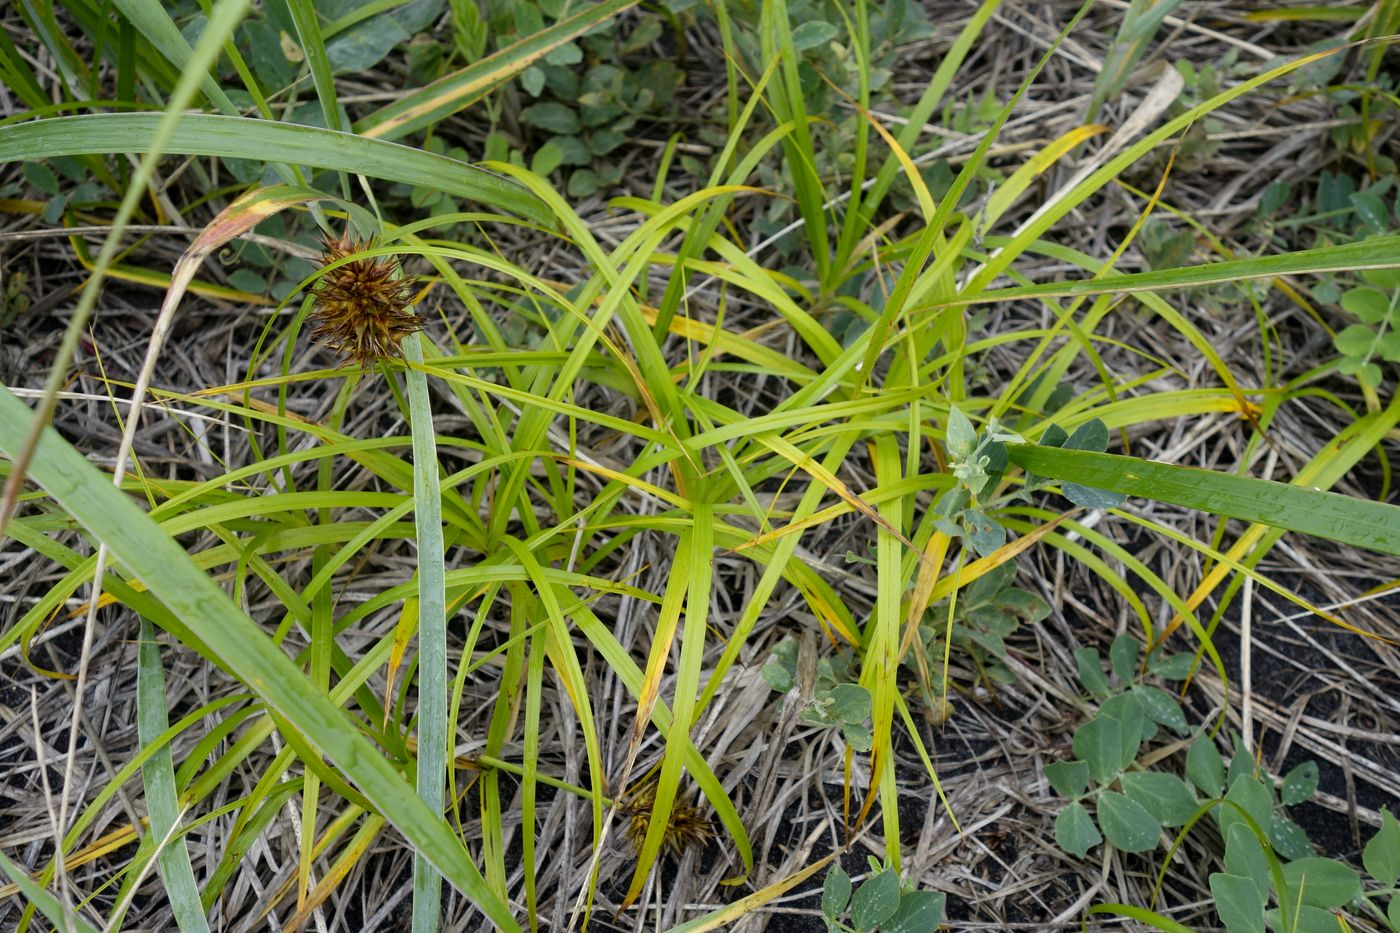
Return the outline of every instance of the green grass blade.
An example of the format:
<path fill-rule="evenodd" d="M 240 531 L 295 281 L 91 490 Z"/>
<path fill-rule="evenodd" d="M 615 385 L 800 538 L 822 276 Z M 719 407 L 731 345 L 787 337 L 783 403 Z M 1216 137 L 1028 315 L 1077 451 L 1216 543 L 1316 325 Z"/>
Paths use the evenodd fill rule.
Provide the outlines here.
<path fill-rule="evenodd" d="M 113 5 L 177 71 L 182 72 L 191 67 L 193 49 L 159 0 L 113 0 Z M 208 101 L 225 114 L 238 115 L 239 109 L 207 72 L 200 80 L 200 88 Z"/>
<path fill-rule="evenodd" d="M 1165 464 L 1119 455 L 1025 445 L 1008 445 L 1009 460 L 1023 468 L 1056 479 L 1071 480 L 1077 484 L 1184 506 L 1224 516 L 1296 531 L 1400 557 L 1400 507 L 1294 485 L 1202 469 Z"/>
<path fill-rule="evenodd" d="M 498 926 L 509 931 L 520 931 L 504 902 L 488 891 L 475 865 L 440 816 L 417 798 L 399 773 L 328 698 L 314 689 L 295 665 L 192 561 L 179 544 L 157 529 L 141 508 L 111 486 L 107 478 L 50 428 L 45 428 L 33 457 L 32 476 L 73 516 L 179 617 L 223 664 L 302 734 L 305 741 L 336 764 L 337 768 L 358 785 L 367 799 L 403 833 L 405 837 Z M 0 392 L 0 453 L 15 458 L 34 414 L 8 390 Z"/>
<path fill-rule="evenodd" d="M 1199 287 L 1224 284 L 1241 280 L 1327 272 L 1347 272 L 1400 267 L 1400 236 L 1388 236 L 1266 257 L 1218 262 L 1147 272 L 1115 275 L 1070 282 L 1054 282 L 992 290 L 953 299 L 940 304 L 959 305 L 1001 301 Z"/>
<path fill-rule="evenodd" d="M 145 151 L 109 227 L 109 231 L 68 323 L 43 388 L 44 395 L 21 450 L 15 458 L 16 469 L 6 483 L 0 506 L 0 534 L 4 529 L 41 428 L 49 423 L 55 409 L 58 392 L 77 349 L 79 339 L 95 306 L 103 280 L 116 259 L 123 231 L 132 218 L 154 175 L 156 163 L 179 124 L 184 110 L 194 98 L 199 74 L 205 73 L 217 58 L 219 45 L 229 37 L 246 12 L 250 0 L 222 0 L 212 12 L 205 30 L 191 58 L 188 69 L 177 84 L 165 113 L 148 116 L 150 122 Z M 17 126 L 7 128 L 0 136 L 0 149 L 16 137 Z M 54 155 L 41 145 L 27 159 L 48 158 Z"/>
<path fill-rule="evenodd" d="M 418 632 L 419 660 L 417 792 L 422 802 L 435 813 L 442 812 L 446 778 L 449 734 L 447 718 L 448 684 L 446 653 L 446 612 L 444 546 L 436 445 L 426 377 L 422 368 L 424 339 L 421 334 L 405 342 L 405 353 L 410 366 L 406 373 L 413 445 L 414 494 L 418 565 Z M 427 858 L 421 853 L 414 855 L 412 929 L 417 933 L 434 933 L 440 927 L 441 877 Z"/>
<path fill-rule="evenodd" d="M 360 174 L 434 189 L 490 205 L 545 224 L 551 217 L 538 201 L 512 182 L 477 167 L 451 158 L 400 145 L 314 127 L 275 123 L 257 119 L 188 113 L 182 119 L 160 151 L 173 154 L 214 156 L 266 161 L 271 153 L 280 161 Z M 23 161 L 67 155 L 134 153 L 148 150 L 162 116 L 156 113 L 84 114 L 13 125 L 0 132 L 0 162 Z"/>
<path fill-rule="evenodd" d="M 395 139 L 432 125 L 478 101 L 488 93 L 541 59 L 552 50 L 574 39 L 620 12 L 636 4 L 637 0 L 604 0 L 598 4 L 585 8 L 541 31 L 526 37 L 458 71 L 415 91 L 355 123 L 353 131 L 364 136 L 387 140 Z"/>
<path fill-rule="evenodd" d="M 98 933 L 95 929 L 81 918 L 70 914 L 65 915 L 64 908 L 52 894 L 32 881 L 24 870 L 2 854 L 0 854 L 0 868 L 32 903 L 51 921 L 57 930 L 71 930 L 75 933 Z"/>
<path fill-rule="evenodd" d="M 1092 906 L 1087 911 L 1091 914 L 1114 914 L 1134 919 L 1167 933 L 1195 933 L 1190 928 L 1151 910 L 1121 903 L 1105 903 Z"/>
<path fill-rule="evenodd" d="M 142 777 L 149 818 L 149 833 L 154 840 L 170 839 L 157 856 L 157 865 L 177 925 L 183 933 L 206 933 L 210 929 L 202 906 L 185 839 L 182 834 L 171 835 L 181 817 L 169 744 L 162 741 L 157 751 L 142 764 Z M 137 678 L 138 733 L 142 747 L 161 740 L 169 726 L 164 675 L 154 626 L 145 618 L 141 620 Z"/>
<path fill-rule="evenodd" d="M 943 54 L 938 68 L 896 137 L 899 148 L 911 154 L 923 130 L 943 100 L 953 79 L 989 20 L 1001 4 L 1001 0 L 983 0 L 948 50 Z M 875 177 L 873 187 L 861 205 L 861 211 L 868 218 L 874 218 L 876 210 L 897 178 L 900 166 L 897 156 L 892 151 L 885 159 Z"/>
<path fill-rule="evenodd" d="M 343 128 L 331 66 L 313 4 L 306 0 L 288 0 L 287 9 L 291 15 L 322 110 L 328 128 L 339 131 Z"/>

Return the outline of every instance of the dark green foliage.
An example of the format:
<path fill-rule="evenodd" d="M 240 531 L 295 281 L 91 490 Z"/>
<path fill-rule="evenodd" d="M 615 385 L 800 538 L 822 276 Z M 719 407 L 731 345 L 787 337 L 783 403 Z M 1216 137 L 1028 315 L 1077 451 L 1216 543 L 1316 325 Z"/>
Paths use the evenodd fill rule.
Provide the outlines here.
<path fill-rule="evenodd" d="M 871 874 L 858 886 L 854 886 L 850 878 L 838 863 L 831 865 L 824 882 L 820 906 L 828 931 L 855 931 L 861 933 L 878 930 L 882 933 L 926 933 L 937 928 L 942 919 L 946 897 L 940 892 L 917 891 L 902 885 L 897 872 L 871 859 Z"/>

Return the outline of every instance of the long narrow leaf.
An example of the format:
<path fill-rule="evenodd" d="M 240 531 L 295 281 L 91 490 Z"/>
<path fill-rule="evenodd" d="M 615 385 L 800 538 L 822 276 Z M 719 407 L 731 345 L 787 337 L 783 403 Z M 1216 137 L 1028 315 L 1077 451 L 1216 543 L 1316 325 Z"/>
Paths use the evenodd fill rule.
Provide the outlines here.
<path fill-rule="evenodd" d="M 1034 298 L 1075 296 L 1185 288 L 1224 284 L 1241 280 L 1327 272 L 1352 272 L 1365 269 L 1400 268 L 1400 236 L 1387 236 L 1273 256 L 1220 262 L 1146 272 L 1106 276 L 1078 281 L 1045 283 L 980 292 L 940 302 L 940 306 L 975 304 Z"/>
<path fill-rule="evenodd" d="M 1008 446 L 1009 460 L 1025 469 L 1056 479 L 1070 480 L 1080 485 L 1171 503 L 1220 515 L 1297 531 L 1389 554 L 1400 556 L 1400 507 L 1319 490 L 1192 467 L 1177 466 L 1120 455 L 1025 445 Z"/>
<path fill-rule="evenodd" d="M 157 856 L 157 864 L 175 920 L 182 933 L 207 933 L 209 926 L 202 906 L 184 835 L 173 835 Z M 143 747 L 159 740 L 169 727 L 164 675 L 154 629 L 149 621 L 141 619 L 137 680 L 138 732 Z M 153 840 L 162 840 L 169 836 L 181 817 L 169 745 L 162 742 L 157 751 L 141 766 L 150 822 L 149 833 Z"/>
<path fill-rule="evenodd" d="M 353 130 L 364 136 L 381 139 L 395 139 L 434 124 L 472 104 L 552 51 L 579 36 L 620 12 L 636 4 L 639 0 L 603 0 L 468 66 L 415 91 L 357 122 Z"/>
<path fill-rule="evenodd" d="M 477 201 L 544 224 L 550 217 L 538 200 L 515 184 L 481 168 L 423 150 L 311 126 L 276 123 L 259 119 L 190 113 L 182 118 L 161 151 L 173 154 L 212 156 L 266 161 L 271 156 L 278 160 L 417 185 Z M 70 155 L 146 152 L 162 115 L 139 113 L 108 113 L 56 118 L 14 125 L 0 131 L 0 162 L 24 161 Z"/>
<path fill-rule="evenodd" d="M 487 889 L 475 865 L 440 816 L 418 799 L 400 774 L 328 698 L 314 689 L 295 665 L 192 561 L 179 544 L 159 530 L 142 510 L 112 486 L 98 470 L 50 428 L 45 428 L 32 460 L 32 475 L 68 513 L 77 519 L 190 628 L 211 652 L 302 735 L 307 744 L 330 759 L 445 877 L 504 930 L 519 931 L 506 904 Z M 8 390 L 0 391 L 0 452 L 13 459 L 18 454 L 33 413 Z"/>
<path fill-rule="evenodd" d="M 24 894 L 54 925 L 56 929 L 71 929 L 76 933 L 97 933 L 94 928 L 81 918 L 69 914 L 67 919 L 62 904 L 49 892 L 33 882 L 25 871 L 0 853 L 0 868 Z"/>
<path fill-rule="evenodd" d="M 419 662 L 417 791 L 422 802 L 435 813 L 441 813 L 445 788 L 448 748 L 446 634 L 446 604 L 444 570 L 444 543 L 436 446 L 426 377 L 422 369 L 424 338 L 417 334 L 407 342 L 406 355 L 411 365 L 406 374 L 413 442 L 414 506 L 418 561 L 418 630 Z M 412 921 L 414 931 L 432 933 L 440 925 L 441 877 L 421 852 L 414 859 Z"/>

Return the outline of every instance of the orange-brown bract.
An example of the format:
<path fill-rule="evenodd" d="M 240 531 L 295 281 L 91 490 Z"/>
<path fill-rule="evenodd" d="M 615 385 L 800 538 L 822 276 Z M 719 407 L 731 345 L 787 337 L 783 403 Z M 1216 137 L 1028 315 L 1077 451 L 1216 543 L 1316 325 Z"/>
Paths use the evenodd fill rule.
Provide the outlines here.
<path fill-rule="evenodd" d="M 317 305 L 312 313 L 313 337 L 367 370 L 378 360 L 401 357 L 401 341 L 426 323 L 408 307 L 415 288 L 412 280 L 399 276 L 400 264 L 396 258 L 371 257 L 352 260 L 325 273 L 313 290 Z M 342 238 L 326 237 L 322 262 L 329 264 L 371 247 L 373 241 L 360 241 L 347 236 Z"/>

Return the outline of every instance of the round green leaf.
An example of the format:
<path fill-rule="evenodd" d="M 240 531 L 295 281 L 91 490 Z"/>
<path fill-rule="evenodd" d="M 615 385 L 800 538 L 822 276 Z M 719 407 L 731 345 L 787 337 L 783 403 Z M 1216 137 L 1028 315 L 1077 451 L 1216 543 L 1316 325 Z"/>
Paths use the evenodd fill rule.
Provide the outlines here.
<path fill-rule="evenodd" d="M 881 926 L 881 933 L 926 933 L 937 929 L 942 920 L 946 897 L 942 892 L 920 891 L 911 891 L 901 895 L 898 909 L 892 918 Z"/>
<path fill-rule="evenodd" d="M 1264 900 L 1258 893 L 1253 881 L 1249 878 L 1222 873 L 1214 873 L 1209 878 L 1210 887 L 1220 918 L 1228 933 L 1265 933 Z"/>
<path fill-rule="evenodd" d="M 809 20 L 796 28 L 792 33 L 792 42 L 797 51 L 803 51 L 823 45 L 833 39 L 838 33 L 837 27 L 830 23 L 820 20 Z"/>
<path fill-rule="evenodd" d="M 899 908 L 900 886 L 898 873 L 887 869 L 867 879 L 855 892 L 850 905 L 852 924 L 857 930 L 865 931 L 871 930 L 892 917 Z"/>
<path fill-rule="evenodd" d="M 1317 790 L 1319 779 L 1319 770 L 1316 761 L 1306 761 L 1291 769 L 1284 779 L 1280 794 L 1282 802 L 1285 806 L 1293 806 L 1310 799 Z"/>
<path fill-rule="evenodd" d="M 845 722 L 858 723 L 864 721 L 871 716 L 872 702 L 870 692 L 857 684 L 843 683 L 835 686 L 830 690 L 831 713 L 837 718 Z"/>
<path fill-rule="evenodd" d="M 1110 647 L 1109 655 L 1111 668 L 1114 675 L 1120 682 L 1127 683 L 1132 681 L 1136 675 L 1136 670 L 1140 647 L 1136 639 L 1131 635 L 1124 633 L 1115 638 Z"/>
<path fill-rule="evenodd" d="M 1290 891 L 1289 895 L 1294 901 L 1324 909 L 1329 909 L 1343 906 L 1361 893 L 1360 877 L 1357 871 L 1344 863 L 1331 859 L 1316 857 L 1309 857 L 1290 862 L 1283 866 L 1283 876 Z"/>
<path fill-rule="evenodd" d="M 1108 682 L 1102 670 L 1100 656 L 1096 649 L 1090 648 L 1081 648 L 1074 652 L 1079 680 L 1089 692 L 1097 696 L 1104 697 L 1108 696 L 1110 691 Z"/>
<path fill-rule="evenodd" d="M 1131 853 L 1148 851 L 1156 846 L 1162 826 L 1145 807 L 1124 795 L 1116 792 L 1105 792 L 1098 800 L 1098 819 L 1104 834 L 1113 845 L 1122 851 Z"/>
<path fill-rule="evenodd" d="M 1344 309 L 1362 321 L 1374 324 L 1384 319 L 1390 312 L 1390 297 L 1376 288 L 1363 287 L 1349 290 L 1342 295 L 1340 303 Z"/>
<path fill-rule="evenodd" d="M 1077 729 L 1073 741 L 1073 749 L 1076 756 L 1088 763 L 1091 776 L 1101 783 L 1108 783 L 1134 760 L 1141 744 L 1145 717 L 1141 704 L 1132 695 L 1118 695 L 1106 701 L 1095 718 Z"/>
<path fill-rule="evenodd" d="M 1289 933 L 1341 933 L 1343 927 L 1339 924 L 1337 915 L 1331 911 L 1322 909 L 1309 905 L 1302 905 L 1296 909 L 1292 926 L 1287 927 Z M 1266 918 L 1273 929 L 1284 929 L 1280 911 L 1276 908 L 1266 912 Z"/>
<path fill-rule="evenodd" d="M 1260 905 L 1264 904 L 1267 900 L 1271 885 L 1268 860 L 1263 847 L 1256 836 L 1244 825 L 1236 824 L 1227 832 L 1224 859 L 1225 872 L 1233 876 L 1247 877 L 1253 881 L 1257 891 Z"/>
<path fill-rule="evenodd" d="M 1081 797 L 1088 788 L 1089 768 L 1086 762 L 1078 760 L 1059 761 L 1048 764 L 1043 768 L 1043 773 L 1053 788 L 1063 796 L 1070 798 Z"/>
<path fill-rule="evenodd" d="M 1127 796 L 1141 805 L 1163 826 L 1175 827 L 1185 824 L 1194 814 L 1198 808 L 1198 802 L 1186 782 L 1174 775 L 1155 772 L 1130 772 L 1123 775 L 1121 781 Z"/>
<path fill-rule="evenodd" d="M 1400 822 L 1386 809 L 1382 809 L 1381 814 L 1382 825 L 1375 835 L 1369 840 L 1363 851 L 1363 864 L 1369 874 L 1385 887 L 1394 887 L 1400 876 Z"/>
<path fill-rule="evenodd" d="M 1338 332 L 1334 338 L 1334 345 L 1339 352 L 1349 357 L 1363 357 L 1371 353 L 1377 338 L 1376 332 L 1372 328 L 1362 324 L 1353 324 Z"/>
<path fill-rule="evenodd" d="M 1314 855 L 1314 850 L 1304 830 L 1292 820 L 1280 815 L 1275 815 L 1268 829 L 1268 835 L 1270 843 L 1278 854 L 1288 859 L 1297 859 Z"/>
<path fill-rule="evenodd" d="M 1103 838 L 1086 808 L 1076 800 L 1070 804 L 1056 817 L 1054 830 L 1056 842 L 1062 849 L 1078 858 L 1083 858 L 1089 850 L 1102 842 Z"/>
<path fill-rule="evenodd" d="M 1133 685 L 1131 692 L 1141 703 L 1149 719 L 1173 730 L 1179 734 L 1184 734 L 1190 729 L 1185 715 L 1176 699 L 1168 692 L 1158 687 L 1146 685 Z"/>
<path fill-rule="evenodd" d="M 523 122 L 557 134 L 570 135 L 576 134 L 581 127 L 578 115 L 572 108 L 555 101 L 546 101 L 524 108 L 519 115 Z"/>
<path fill-rule="evenodd" d="M 22 175 L 30 184 L 44 194 L 55 197 L 59 192 L 59 182 L 53 171 L 45 164 L 35 161 L 24 163 L 22 170 Z"/>
<path fill-rule="evenodd" d="M 546 143 L 537 149 L 531 161 L 531 171 L 542 176 L 547 176 L 562 164 L 563 158 L 563 149 L 552 141 Z"/>
<path fill-rule="evenodd" d="M 821 911 L 827 918 L 836 919 L 844 912 L 851 896 L 852 886 L 850 878 L 838 863 L 834 863 L 825 878 L 821 900 Z"/>
<path fill-rule="evenodd" d="M 1234 781 L 1226 795 L 1226 799 L 1238 804 L 1260 828 L 1266 828 L 1270 825 L 1273 815 L 1273 798 L 1271 793 L 1261 782 L 1250 775 L 1246 774 L 1240 776 Z M 1243 817 L 1232 807 L 1218 807 L 1214 811 L 1222 834 L 1227 834 L 1231 826 L 1244 823 Z"/>
<path fill-rule="evenodd" d="M 946 441 L 949 454 L 952 460 L 961 461 L 971 455 L 976 445 L 976 432 L 970 420 L 957 407 L 950 407 L 946 429 Z"/>
<path fill-rule="evenodd" d="M 1207 736 L 1202 736 L 1193 743 L 1187 754 L 1186 770 L 1188 778 L 1205 795 L 1212 798 L 1220 797 L 1224 789 L 1225 766 L 1222 759 L 1213 741 Z"/>

